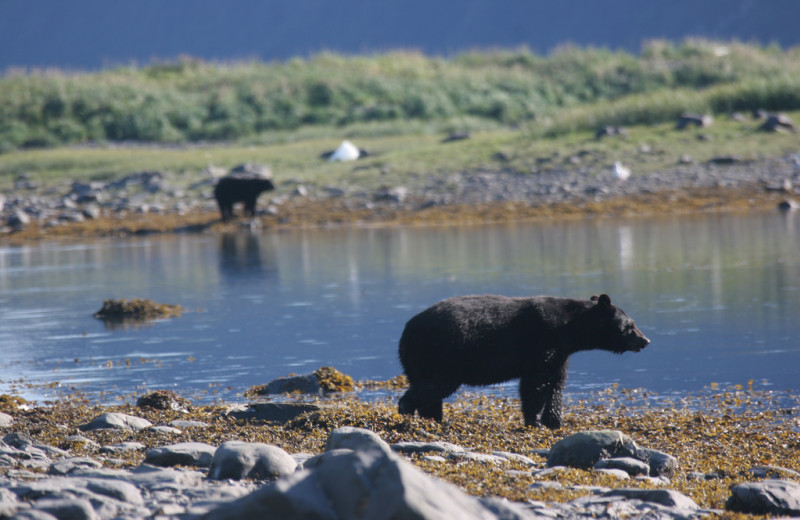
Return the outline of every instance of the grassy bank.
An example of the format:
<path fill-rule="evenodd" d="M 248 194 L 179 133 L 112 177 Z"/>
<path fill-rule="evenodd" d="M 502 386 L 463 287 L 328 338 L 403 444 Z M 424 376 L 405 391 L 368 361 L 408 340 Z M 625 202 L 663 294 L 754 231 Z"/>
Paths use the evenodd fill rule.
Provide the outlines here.
<path fill-rule="evenodd" d="M 701 165 L 718 156 L 734 155 L 745 161 L 761 160 L 799 152 L 800 148 L 796 134 L 762 132 L 757 129 L 762 122 L 751 118 L 739 121 L 723 116 L 705 129 L 675 130 L 675 121 L 626 127 L 628 136 L 596 139 L 592 130 L 578 130 L 556 136 L 541 137 L 528 130 L 493 129 L 474 133 L 470 140 L 441 144 L 443 134 L 427 133 L 412 125 L 406 135 L 385 135 L 380 132 L 386 125 L 379 123 L 355 125 L 351 128 L 319 127 L 313 131 L 281 132 L 237 144 L 154 146 L 87 146 L 11 151 L 0 156 L 0 188 L 8 189 L 16 177 L 23 174 L 38 182 L 51 183 L 73 180 L 110 180 L 132 172 L 159 170 L 174 175 L 178 183 L 189 184 L 203 178 L 202 171 L 212 165 L 226 169 L 244 162 L 262 163 L 271 166 L 278 183 L 289 180 L 305 183 L 375 187 L 408 183 L 422 176 L 448 174 L 461 171 L 512 172 L 528 174 L 557 169 L 581 169 L 591 174 L 606 173 L 616 160 L 632 166 L 634 175 L 672 169 L 684 158 Z M 360 147 L 369 150 L 371 155 L 354 163 L 331 163 L 318 158 L 321 152 L 335 148 L 345 138 L 350 138 Z M 599 116 L 586 107 L 565 114 L 599 121 Z M 787 114 L 800 121 L 800 111 Z"/>
<path fill-rule="evenodd" d="M 512 126 L 529 128 L 531 132 L 552 135 L 575 130 L 593 130 L 596 124 L 650 124 L 668 121 L 687 110 L 719 114 L 737 110 L 800 110 L 800 50 L 742 44 L 691 40 L 676 45 L 657 41 L 646 44 L 638 54 L 587 48 L 564 47 L 544 57 L 524 49 L 466 53 L 448 58 L 430 57 L 408 51 L 355 57 L 327 54 L 284 62 L 206 63 L 192 60 L 112 69 L 94 73 L 50 70 L 38 71 L 8 71 L 0 79 L 0 151 L 86 142 L 125 141 L 180 143 L 185 142 L 242 140 L 282 131 L 334 126 L 343 129 L 367 123 L 382 123 L 381 133 L 406 135 L 408 122 L 426 131 L 483 130 Z M 606 109 L 596 107 L 613 101 Z"/>

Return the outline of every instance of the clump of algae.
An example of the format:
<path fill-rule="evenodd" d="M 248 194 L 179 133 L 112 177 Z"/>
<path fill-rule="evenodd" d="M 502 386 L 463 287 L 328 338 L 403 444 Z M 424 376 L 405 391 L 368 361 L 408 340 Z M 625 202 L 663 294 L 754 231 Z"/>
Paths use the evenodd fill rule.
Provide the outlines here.
<path fill-rule="evenodd" d="M 158 303 L 148 299 L 135 298 L 131 299 L 108 299 L 104 301 L 101 309 L 94 313 L 93 317 L 109 322 L 113 322 L 122 323 L 127 321 L 140 322 L 150 320 L 167 318 L 180 316 L 185 309 L 178 305 Z"/>

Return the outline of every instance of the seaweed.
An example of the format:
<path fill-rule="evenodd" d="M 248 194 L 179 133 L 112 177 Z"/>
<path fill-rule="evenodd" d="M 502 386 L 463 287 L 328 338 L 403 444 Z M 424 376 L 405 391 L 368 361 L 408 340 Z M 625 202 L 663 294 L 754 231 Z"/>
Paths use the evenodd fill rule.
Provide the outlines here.
<path fill-rule="evenodd" d="M 129 300 L 125 299 L 109 299 L 104 301 L 102 308 L 93 314 L 95 318 L 103 320 L 108 328 L 126 328 L 130 326 L 140 326 L 149 321 L 180 316 L 185 309 L 178 305 L 158 303 L 148 299 L 134 298 Z"/>

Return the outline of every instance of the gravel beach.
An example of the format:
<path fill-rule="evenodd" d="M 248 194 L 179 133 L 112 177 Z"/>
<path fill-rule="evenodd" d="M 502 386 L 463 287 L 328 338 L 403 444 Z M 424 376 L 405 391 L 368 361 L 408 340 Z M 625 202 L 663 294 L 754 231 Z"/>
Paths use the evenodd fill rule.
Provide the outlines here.
<path fill-rule="evenodd" d="M 718 211 L 742 211 L 774 209 L 783 201 L 787 208 L 794 208 L 800 192 L 800 158 L 793 154 L 782 157 L 745 162 L 727 156 L 702 164 L 678 165 L 670 171 L 631 175 L 627 180 L 616 179 L 611 171 L 595 175 L 578 169 L 546 169 L 533 173 L 508 172 L 504 170 L 459 172 L 443 175 L 418 175 L 401 185 L 369 189 L 356 185 L 313 185 L 275 175 L 276 190 L 261 195 L 255 219 L 238 218 L 222 224 L 212 193 L 215 179 L 227 172 L 209 172 L 189 183 L 163 172 L 136 172 L 108 182 L 75 182 L 42 186 L 22 176 L 15 180 L 14 187 L 0 195 L 0 241 L 17 242 L 40 238 L 110 236 L 183 231 L 228 231 L 239 228 L 255 229 L 366 225 L 415 225 L 470 224 L 513 220 L 638 215 L 661 216 L 678 213 Z"/>

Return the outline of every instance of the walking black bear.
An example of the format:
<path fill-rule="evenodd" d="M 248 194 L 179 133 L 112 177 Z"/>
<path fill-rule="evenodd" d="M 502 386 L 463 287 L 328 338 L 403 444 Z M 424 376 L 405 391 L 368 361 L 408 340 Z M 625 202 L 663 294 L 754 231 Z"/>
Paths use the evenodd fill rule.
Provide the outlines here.
<path fill-rule="evenodd" d="M 554 429 L 562 425 L 562 394 L 567 375 L 568 358 L 573 353 L 584 350 L 600 349 L 617 353 L 641 351 L 649 342 L 626 313 L 612 304 L 607 294 L 585 300 L 541 296 L 522 298 L 512 298 L 490 295 L 456 297 L 439 302 L 410 319 L 406 325 L 399 342 L 399 358 L 411 386 L 399 400 L 398 412 L 442 420 L 442 400 L 456 391 L 460 385 L 488 385 L 520 378 L 519 390 L 525 424 L 529 426 L 544 426 Z"/>
<path fill-rule="evenodd" d="M 222 219 L 227 220 L 233 217 L 233 205 L 238 202 L 244 202 L 244 214 L 247 216 L 255 216 L 256 201 L 260 194 L 265 191 L 274 190 L 274 183 L 268 178 L 253 176 L 244 176 L 230 175 L 219 179 L 214 190 L 214 194 L 220 210 Z"/>

